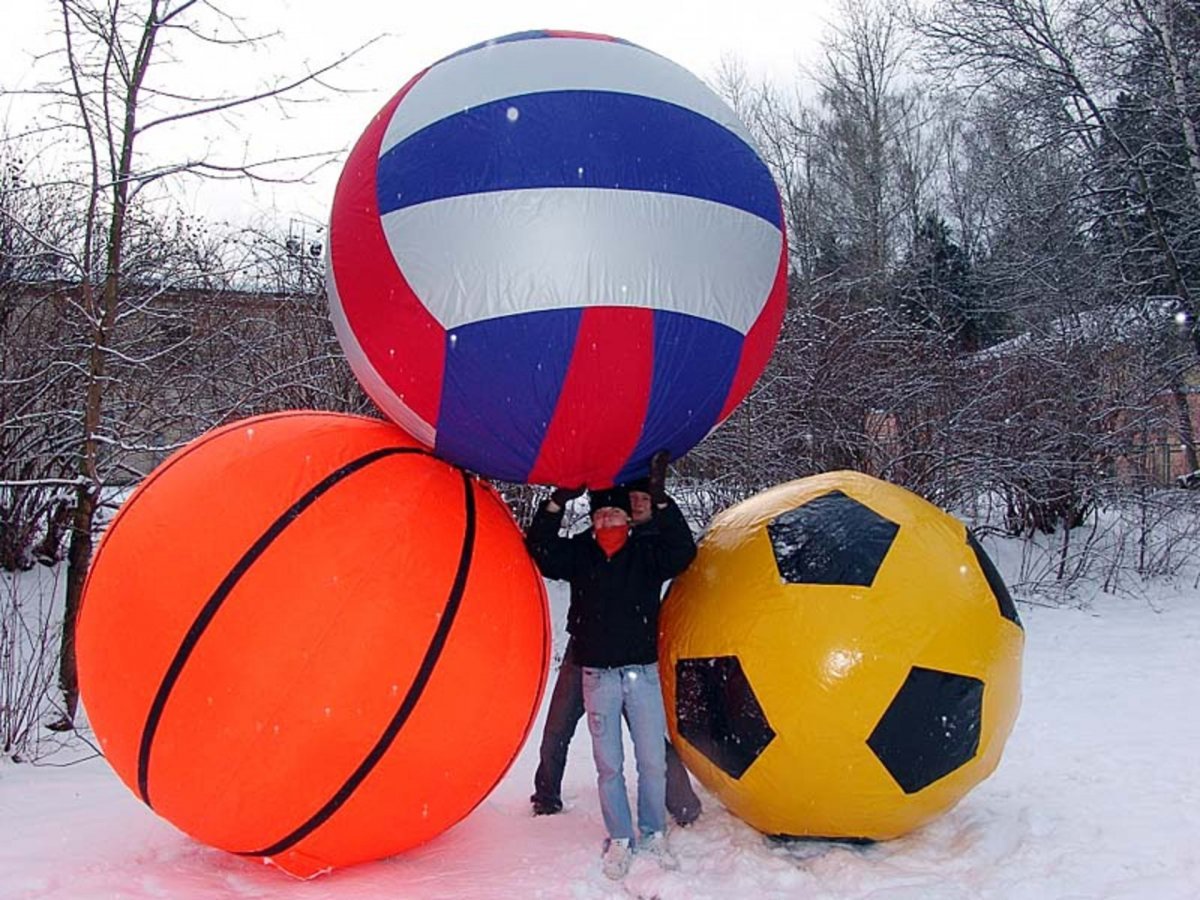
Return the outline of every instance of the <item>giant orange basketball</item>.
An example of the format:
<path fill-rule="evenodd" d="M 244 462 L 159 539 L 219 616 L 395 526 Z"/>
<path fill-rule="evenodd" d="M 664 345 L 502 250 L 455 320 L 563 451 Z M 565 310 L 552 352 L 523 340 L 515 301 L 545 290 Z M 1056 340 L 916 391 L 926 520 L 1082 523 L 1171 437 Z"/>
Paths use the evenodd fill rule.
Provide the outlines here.
<path fill-rule="evenodd" d="M 208 433 L 169 458 L 133 493 L 109 528 L 93 560 L 77 625 L 79 675 L 84 705 L 105 756 L 124 782 L 158 813 L 200 841 L 249 857 L 263 857 L 300 876 L 392 854 L 430 839 L 468 814 L 496 784 L 520 750 L 538 706 L 548 666 L 549 632 L 545 590 L 506 506 L 488 485 L 433 457 L 392 424 L 343 415 L 293 412 L 252 418 Z"/>

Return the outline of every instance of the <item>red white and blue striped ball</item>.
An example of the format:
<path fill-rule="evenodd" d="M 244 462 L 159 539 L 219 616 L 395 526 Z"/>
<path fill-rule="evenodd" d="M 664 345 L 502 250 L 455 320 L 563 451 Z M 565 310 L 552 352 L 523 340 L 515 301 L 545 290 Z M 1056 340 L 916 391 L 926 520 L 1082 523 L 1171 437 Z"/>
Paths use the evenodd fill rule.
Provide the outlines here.
<path fill-rule="evenodd" d="M 727 104 L 687 70 L 652 52 L 609 36 L 538 30 L 510 35 L 457 52 L 417 74 L 376 115 L 350 154 L 336 189 L 331 218 L 327 283 L 334 325 L 352 368 L 370 397 L 387 415 L 442 457 L 475 472 L 507 481 L 600 487 L 645 475 L 651 455 L 665 447 L 678 459 L 728 416 L 759 377 L 775 344 L 785 307 L 787 249 L 778 190 L 744 126 Z"/>

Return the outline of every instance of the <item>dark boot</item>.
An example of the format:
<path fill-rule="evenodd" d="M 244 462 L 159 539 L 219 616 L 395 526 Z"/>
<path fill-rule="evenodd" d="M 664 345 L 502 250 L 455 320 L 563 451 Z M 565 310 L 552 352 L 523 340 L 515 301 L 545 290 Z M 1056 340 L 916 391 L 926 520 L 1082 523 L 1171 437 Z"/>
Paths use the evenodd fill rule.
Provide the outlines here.
<path fill-rule="evenodd" d="M 687 771 L 674 748 L 668 739 L 666 743 L 666 805 L 669 813 L 677 824 L 684 827 L 688 826 L 698 818 L 702 810 L 701 802 L 693 788 Z"/>
<path fill-rule="evenodd" d="M 560 798 L 543 798 L 535 794 L 530 799 L 534 816 L 551 815 L 561 812 L 563 806 Z"/>

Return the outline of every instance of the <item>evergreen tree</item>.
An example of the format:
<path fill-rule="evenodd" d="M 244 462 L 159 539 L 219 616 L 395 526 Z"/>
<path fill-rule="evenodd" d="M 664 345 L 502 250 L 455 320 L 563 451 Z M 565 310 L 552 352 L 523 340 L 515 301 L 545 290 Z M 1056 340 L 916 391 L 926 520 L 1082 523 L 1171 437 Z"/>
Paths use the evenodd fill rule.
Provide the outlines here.
<path fill-rule="evenodd" d="M 982 289 L 975 278 L 969 254 L 952 239 L 949 226 L 939 214 L 929 211 L 921 220 L 908 255 L 897 278 L 897 290 L 899 306 L 910 322 L 923 329 L 940 332 L 950 337 L 955 347 L 962 352 L 970 352 L 995 342 L 999 335 L 1000 317 L 987 309 L 982 300 Z"/>

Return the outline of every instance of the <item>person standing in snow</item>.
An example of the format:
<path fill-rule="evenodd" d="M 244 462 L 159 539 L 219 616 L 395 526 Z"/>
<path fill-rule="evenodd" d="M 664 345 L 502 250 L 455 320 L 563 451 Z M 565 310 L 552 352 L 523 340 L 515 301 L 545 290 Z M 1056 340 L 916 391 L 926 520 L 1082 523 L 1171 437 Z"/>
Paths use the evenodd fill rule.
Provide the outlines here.
<path fill-rule="evenodd" d="M 538 508 L 525 541 L 540 570 L 546 577 L 567 580 L 571 586 L 571 611 L 574 660 L 581 668 L 583 702 L 591 732 L 601 808 L 608 836 L 603 846 L 603 869 L 608 878 L 619 879 L 628 871 L 634 850 L 654 856 L 665 869 L 678 867 L 666 841 L 666 759 L 664 737 L 666 726 L 657 663 L 658 616 L 663 582 L 681 573 L 696 555 L 694 539 L 680 511 L 664 490 L 667 454 L 663 450 L 652 459 L 649 483 L 652 528 L 632 541 L 629 491 L 622 487 L 590 492 L 592 529 L 569 539 L 559 535 L 565 504 L 584 490 L 559 488 Z M 636 838 L 623 772 L 622 716 L 629 724 L 638 770 L 638 827 Z"/>
<path fill-rule="evenodd" d="M 540 758 L 534 779 L 534 793 L 529 798 L 535 815 L 551 815 L 562 811 L 561 786 L 569 746 L 579 721 L 583 716 L 582 670 L 575 658 L 575 642 L 573 636 L 573 616 L 569 610 L 567 628 L 569 637 L 552 691 L 539 749 Z M 692 785 L 688 774 L 673 746 L 666 739 L 666 804 L 668 812 L 678 825 L 685 827 L 695 821 L 701 811 L 701 802 Z M 658 533 L 658 527 L 653 521 L 653 507 L 649 491 L 649 479 L 645 478 L 628 484 L 632 525 L 631 540 Z"/>

